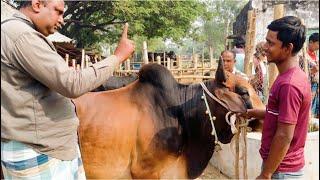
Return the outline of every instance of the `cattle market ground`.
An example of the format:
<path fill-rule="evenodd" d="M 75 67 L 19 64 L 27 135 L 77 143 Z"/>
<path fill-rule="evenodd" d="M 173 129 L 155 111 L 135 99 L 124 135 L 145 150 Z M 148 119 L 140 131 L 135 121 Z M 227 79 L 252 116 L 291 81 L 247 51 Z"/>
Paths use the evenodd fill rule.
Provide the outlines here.
<path fill-rule="evenodd" d="M 219 172 L 219 170 L 210 163 L 209 163 L 205 170 L 200 177 L 197 178 L 197 180 L 208 179 L 231 179 Z"/>

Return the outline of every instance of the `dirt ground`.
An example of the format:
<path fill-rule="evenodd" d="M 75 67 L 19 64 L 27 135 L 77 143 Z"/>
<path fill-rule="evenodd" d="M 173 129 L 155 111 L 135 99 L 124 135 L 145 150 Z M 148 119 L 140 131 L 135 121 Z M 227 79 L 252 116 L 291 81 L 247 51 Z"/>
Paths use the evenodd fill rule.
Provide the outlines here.
<path fill-rule="evenodd" d="M 207 167 L 201 176 L 197 178 L 197 180 L 208 179 L 231 179 L 221 173 L 220 171 L 219 173 L 219 170 L 209 163 Z"/>

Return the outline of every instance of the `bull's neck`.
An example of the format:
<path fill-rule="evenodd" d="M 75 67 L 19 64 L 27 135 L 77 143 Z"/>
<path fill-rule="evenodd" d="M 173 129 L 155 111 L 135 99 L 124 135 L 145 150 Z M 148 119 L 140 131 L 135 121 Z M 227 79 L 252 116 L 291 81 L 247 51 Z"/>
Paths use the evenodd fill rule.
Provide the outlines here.
<path fill-rule="evenodd" d="M 199 83 L 196 85 L 191 85 L 187 87 L 182 91 L 180 96 L 184 96 L 182 99 L 181 107 L 184 115 L 184 119 L 179 121 L 184 121 L 184 130 L 186 138 L 186 147 L 184 153 L 186 157 L 187 161 L 188 174 L 189 178 L 195 178 L 199 176 L 203 172 L 209 161 L 213 153 L 214 147 L 214 137 L 210 134 L 212 129 L 209 120 L 209 116 L 205 113 L 206 109 L 205 102 L 200 98 L 203 94 L 202 88 Z M 208 89 L 213 89 L 213 82 L 204 82 Z"/>

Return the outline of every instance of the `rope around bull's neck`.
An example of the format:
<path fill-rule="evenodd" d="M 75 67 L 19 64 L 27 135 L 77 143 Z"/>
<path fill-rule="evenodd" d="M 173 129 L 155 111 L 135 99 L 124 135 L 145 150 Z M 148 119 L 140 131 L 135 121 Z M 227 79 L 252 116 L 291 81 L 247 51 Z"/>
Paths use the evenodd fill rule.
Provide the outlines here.
<path fill-rule="evenodd" d="M 215 144 L 218 144 L 219 140 L 218 139 L 217 133 L 213 122 L 216 118 L 214 115 L 213 117 L 209 108 L 208 102 L 207 101 L 206 96 L 203 90 L 203 94 L 201 98 L 204 100 L 207 110 L 206 109 L 206 114 L 210 115 L 209 116 L 210 121 L 212 128 L 211 136 L 212 135 L 216 136 L 215 137 Z"/>
<path fill-rule="evenodd" d="M 206 96 L 204 92 L 206 92 L 210 97 L 216 101 L 221 105 L 226 108 L 229 112 L 226 114 L 225 119 L 227 123 L 231 126 L 231 130 L 233 134 L 237 134 L 237 141 L 238 146 L 236 148 L 237 154 L 235 157 L 235 170 L 236 178 L 239 179 L 239 170 L 240 172 L 239 165 L 239 160 L 240 162 L 239 153 L 239 141 L 240 133 L 237 129 L 239 128 L 243 135 L 244 141 L 244 147 L 243 151 L 244 155 L 243 166 L 243 178 L 246 179 L 248 178 L 247 171 L 247 149 L 246 134 L 246 130 L 248 123 L 248 121 L 241 117 L 240 118 L 240 122 L 237 123 L 237 127 L 235 125 L 236 119 L 235 114 L 232 115 L 229 120 L 229 115 L 232 114 L 232 110 L 231 112 L 228 107 L 211 93 L 207 88 L 203 82 L 200 83 L 203 89 L 203 94 L 202 98 L 204 99 L 206 105 L 207 111 L 205 112 L 209 115 L 212 128 L 212 133 L 210 134 L 214 134 L 215 138 L 215 144 L 219 146 L 220 146 L 218 142 L 219 142 L 213 121 L 214 119 L 215 121 L 215 117 L 211 115 L 211 114 L 208 103 L 206 99 Z M 222 148 L 220 147 L 219 151 Z"/>
<path fill-rule="evenodd" d="M 200 82 L 200 84 L 205 92 L 213 99 L 229 111 L 231 111 L 225 103 L 224 103 L 212 94 L 207 88 L 203 82 Z"/>

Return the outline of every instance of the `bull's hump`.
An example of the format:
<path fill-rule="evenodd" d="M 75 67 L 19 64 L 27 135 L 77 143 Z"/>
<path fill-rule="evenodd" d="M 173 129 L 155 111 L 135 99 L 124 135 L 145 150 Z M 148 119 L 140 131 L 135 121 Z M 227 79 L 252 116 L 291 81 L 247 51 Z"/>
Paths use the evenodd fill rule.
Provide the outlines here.
<path fill-rule="evenodd" d="M 146 83 L 158 88 L 165 89 L 172 89 L 172 88 L 177 86 L 178 84 L 176 80 L 174 78 L 170 71 L 163 66 L 155 63 L 151 63 L 151 64 L 144 65 L 139 72 L 139 82 L 143 84 Z"/>

